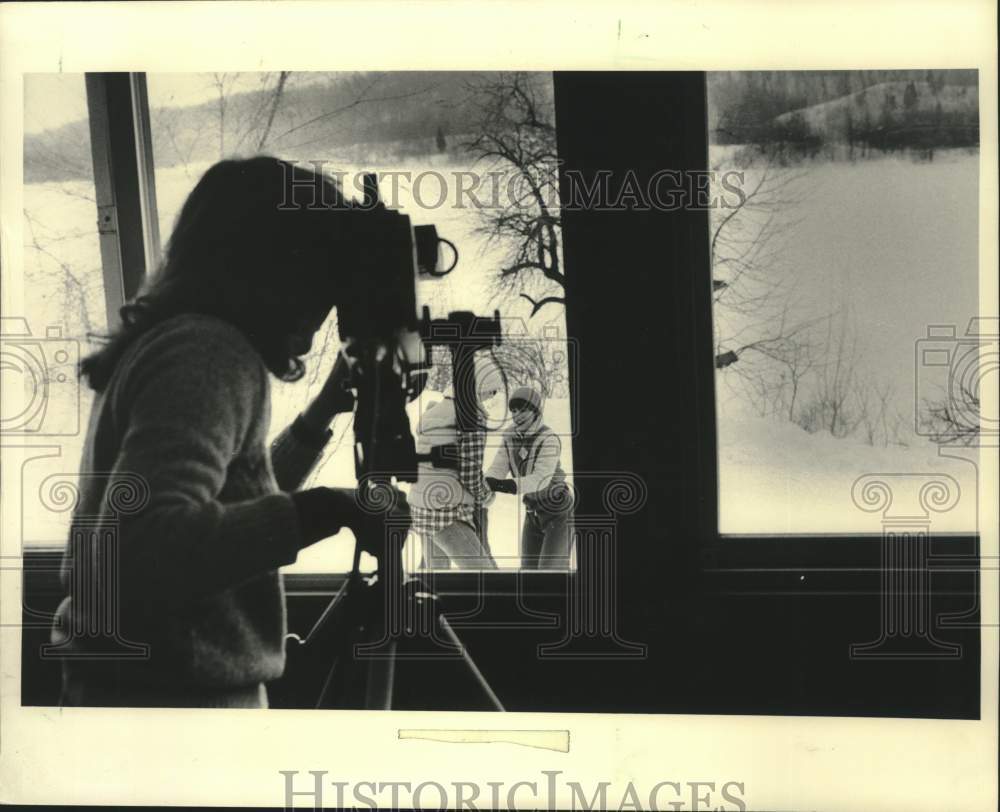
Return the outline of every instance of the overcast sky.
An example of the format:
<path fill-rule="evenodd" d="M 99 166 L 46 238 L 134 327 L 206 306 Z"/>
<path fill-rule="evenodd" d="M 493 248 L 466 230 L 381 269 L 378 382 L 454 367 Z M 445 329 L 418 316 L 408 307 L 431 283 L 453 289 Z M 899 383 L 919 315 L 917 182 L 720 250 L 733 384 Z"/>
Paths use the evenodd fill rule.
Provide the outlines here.
<path fill-rule="evenodd" d="M 24 79 L 25 133 L 34 133 L 86 118 L 86 94 L 83 74 L 27 74 Z M 151 108 L 192 105 L 214 99 L 218 96 L 212 73 L 170 73 L 166 74 L 147 74 L 147 85 Z M 249 91 L 259 87 L 264 74 L 252 72 L 237 74 L 226 74 L 226 88 L 229 93 Z M 294 73 L 292 80 L 296 86 L 328 80 L 330 73 Z"/>

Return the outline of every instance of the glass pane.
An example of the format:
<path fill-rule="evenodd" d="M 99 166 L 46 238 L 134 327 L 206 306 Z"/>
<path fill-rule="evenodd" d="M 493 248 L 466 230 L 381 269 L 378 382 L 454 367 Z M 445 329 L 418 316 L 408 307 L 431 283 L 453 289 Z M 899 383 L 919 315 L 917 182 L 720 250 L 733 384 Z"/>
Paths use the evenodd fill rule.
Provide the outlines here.
<path fill-rule="evenodd" d="M 721 204 L 711 214 L 720 470 L 720 520 L 723 534 L 877 532 L 897 512 L 928 516 L 932 532 L 975 530 L 979 386 L 997 386 L 996 372 L 980 380 L 975 359 L 986 337 L 968 332 L 997 333 L 969 320 L 978 315 L 978 96 L 976 71 L 735 72 L 709 74 L 710 156 Z M 882 511 L 864 500 L 865 485 L 880 479 L 891 484 L 895 506 Z M 926 505 L 920 488 L 932 481 L 944 482 L 947 503 Z M 957 374 L 965 380 L 965 388 L 948 387 Z M 928 349 L 943 352 L 944 363 L 935 362 Z"/>
<path fill-rule="evenodd" d="M 570 415 L 567 368 L 570 363 L 562 301 L 547 302 L 536 311 L 532 303 L 561 293 L 561 259 L 551 74 L 439 73 L 273 73 L 151 74 L 148 80 L 161 233 L 166 241 L 183 201 L 202 173 L 219 158 L 263 153 L 321 168 L 340 179 L 348 196 L 359 198 L 363 172 L 379 172 L 382 202 L 409 215 L 414 225 L 431 224 L 459 250 L 458 267 L 442 280 L 420 283 L 417 296 L 438 318 L 460 309 L 489 317 L 498 307 L 508 339 L 495 354 L 506 382 L 486 406 L 491 418 L 483 465 L 489 466 L 502 445 L 502 433 L 512 427 L 505 394 L 526 383 L 540 388 L 545 397 L 543 421 L 560 437 L 561 468 L 571 480 Z M 287 426 L 321 388 L 339 347 L 335 316 L 321 330 L 306 361 L 306 378 L 292 385 L 272 380 L 272 437 Z M 529 520 L 521 495 L 498 493 L 489 511 L 487 539 L 499 567 L 519 567 L 521 527 Z M 355 482 L 352 417 L 340 416 L 333 424 L 334 437 L 305 485 L 351 486 Z M 342 571 L 350 568 L 352 549 L 347 533 L 304 550 L 291 571 Z M 437 364 L 424 393 L 408 407 L 413 428 L 447 399 L 450 380 L 447 364 Z M 539 238 L 546 253 L 546 271 L 529 267 L 510 272 L 526 249 L 536 255 Z M 405 550 L 410 567 L 420 566 L 422 546 L 414 533 Z M 496 144 L 519 148 L 520 162 L 495 154 Z M 548 225 L 541 239 L 531 223 Z M 443 348 L 435 360 L 447 360 Z"/>
<path fill-rule="evenodd" d="M 4 434 L 15 433 L 49 448 L 45 456 L 31 454 L 21 471 L 21 504 L 9 508 L 23 517 L 23 541 L 27 546 L 66 543 L 70 512 L 42 493 L 43 484 L 52 473 L 75 473 L 83 445 L 85 423 L 92 399 L 91 389 L 78 383 L 76 362 L 94 347 L 93 340 L 104 334 L 107 328 L 85 86 L 83 74 L 30 74 L 24 80 L 23 314 L 4 314 Z M 5 488 L 5 494 L 13 499 L 14 490 Z"/>

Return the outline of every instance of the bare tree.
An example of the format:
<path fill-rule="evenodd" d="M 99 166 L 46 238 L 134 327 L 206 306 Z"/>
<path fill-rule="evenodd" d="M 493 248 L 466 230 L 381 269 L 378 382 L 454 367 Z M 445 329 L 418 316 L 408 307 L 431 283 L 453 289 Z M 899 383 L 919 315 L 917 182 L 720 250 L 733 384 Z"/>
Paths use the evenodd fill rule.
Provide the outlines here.
<path fill-rule="evenodd" d="M 863 410 L 868 407 L 868 393 L 859 401 L 859 368 L 862 357 L 859 334 L 848 313 L 840 312 L 836 325 L 833 318 L 828 319 L 824 344 L 825 350 L 823 362 L 816 371 L 811 395 L 798 414 L 796 422 L 809 432 L 825 431 L 837 438 L 844 438 L 853 434 L 863 420 Z"/>
<path fill-rule="evenodd" d="M 25 245 L 33 255 L 36 264 L 33 270 L 44 275 L 56 274 L 53 287 L 62 295 L 62 310 L 66 322 L 64 326 L 70 335 L 92 338 L 96 335 L 94 320 L 97 314 L 92 311 L 97 303 L 103 303 L 100 267 L 82 269 L 75 266 L 73 256 L 76 252 L 75 242 L 89 237 L 89 232 L 63 231 L 52 233 L 29 209 L 23 209 L 27 237 Z M 33 278 L 32 285 L 49 288 L 49 283 L 39 284 L 39 280 Z"/>
<path fill-rule="evenodd" d="M 980 395 L 979 390 L 963 382 L 955 397 L 942 396 L 939 400 L 925 399 L 922 404 L 919 420 L 922 431 L 934 442 L 941 445 L 952 445 L 975 446 L 979 441 L 981 430 L 981 414 Z"/>
<path fill-rule="evenodd" d="M 830 317 L 822 316 L 792 322 L 789 313 L 793 306 L 790 302 L 785 302 L 780 313 L 768 328 L 768 333 L 741 345 L 738 352 L 731 350 L 718 350 L 716 357 L 716 368 L 726 370 L 728 384 L 762 416 L 774 414 L 792 420 L 796 419 L 801 398 L 809 381 L 814 378 L 824 363 L 825 348 L 818 329 Z"/>
<path fill-rule="evenodd" d="M 718 196 L 727 204 L 711 210 L 710 254 L 713 276 L 713 299 L 716 327 L 716 366 L 721 369 L 736 363 L 749 351 L 774 356 L 782 345 L 788 345 L 789 332 L 801 333 L 804 326 L 789 319 L 789 306 L 794 286 L 783 263 L 784 242 L 796 225 L 789 213 L 799 201 L 798 184 L 804 176 L 801 172 L 778 171 L 766 165 L 748 187 L 744 186 L 736 198 Z M 713 169 L 718 180 L 722 175 L 722 165 L 715 165 Z"/>
<path fill-rule="evenodd" d="M 166 106 L 161 106 L 152 109 L 153 127 L 154 132 L 163 136 L 169 143 L 173 154 L 189 180 L 195 180 L 189 168 L 205 134 L 205 130 L 197 127 L 183 129 L 181 111 L 178 107 Z"/>
<path fill-rule="evenodd" d="M 268 95 L 269 97 L 267 105 L 268 112 L 266 122 L 256 144 L 256 151 L 260 152 L 264 150 L 271 132 L 276 114 L 284 93 L 284 89 L 287 83 L 290 73 L 289 71 L 281 71 L 278 75 L 277 81 L 273 90 Z"/>
<path fill-rule="evenodd" d="M 787 350 L 780 355 L 777 360 L 783 366 L 782 377 L 782 384 L 779 389 L 782 399 L 780 404 L 789 421 L 794 421 L 797 412 L 798 402 L 804 383 L 818 364 L 816 348 L 814 343 L 810 340 L 791 342 Z"/>
<path fill-rule="evenodd" d="M 496 73 L 470 84 L 471 100 L 478 110 L 478 120 L 474 133 L 461 144 L 481 166 L 493 173 L 494 180 L 501 180 L 504 197 L 498 206 L 481 208 L 479 232 L 491 243 L 503 245 L 506 255 L 493 280 L 494 296 L 501 299 L 519 296 L 530 303 L 532 317 L 549 304 L 564 304 L 564 272 L 561 262 L 561 222 L 558 206 L 558 168 L 553 104 L 550 90 L 540 74 L 516 73 Z"/>
<path fill-rule="evenodd" d="M 219 143 L 218 154 L 220 158 L 226 156 L 225 142 L 226 120 L 226 113 L 231 93 L 235 82 L 240 74 L 222 73 L 212 73 L 212 84 L 215 89 L 217 98 L 218 124 L 218 139 Z"/>
<path fill-rule="evenodd" d="M 774 414 L 813 430 L 825 426 L 840 436 L 852 429 L 843 423 L 845 403 L 851 395 L 858 353 L 857 336 L 843 322 L 838 332 L 833 329 L 833 313 L 811 313 L 797 301 L 795 269 L 785 263 L 786 242 L 794 237 L 797 221 L 793 212 L 802 199 L 805 172 L 773 167 L 768 161 L 760 168 L 744 173 L 741 194 L 734 200 L 721 196 L 729 205 L 712 210 L 710 249 L 713 272 L 713 298 L 716 339 L 715 368 L 726 371 L 724 380 L 741 398 L 750 403 L 761 416 Z M 715 166 L 716 183 L 723 177 L 721 164 Z"/>
<path fill-rule="evenodd" d="M 887 447 L 891 445 L 906 446 L 907 442 L 904 436 L 905 417 L 894 407 L 895 393 L 892 382 L 881 380 L 875 376 L 857 380 L 855 387 L 855 406 L 857 414 L 860 439 L 871 446 Z"/>
<path fill-rule="evenodd" d="M 714 278 L 713 293 L 717 330 L 715 367 L 728 368 L 735 385 L 767 412 L 766 402 L 783 401 L 779 410 L 794 415 L 802 380 L 816 364 L 815 341 L 809 332 L 823 318 L 792 320 L 792 286 L 782 264 L 783 240 L 795 226 L 790 214 L 798 200 L 798 184 L 804 173 L 763 167 L 750 187 L 726 208 L 714 210 L 711 228 L 711 255 Z M 472 99 L 481 111 L 475 134 L 463 146 L 489 170 L 501 173 L 506 188 L 514 190 L 501 206 L 480 210 L 480 233 L 508 250 L 493 280 L 493 295 L 504 300 L 517 295 L 530 303 L 532 317 L 548 304 L 564 303 L 564 271 L 560 263 L 561 223 L 558 211 L 558 178 L 553 107 L 541 79 L 530 73 L 497 74 L 472 85 Z"/>
<path fill-rule="evenodd" d="M 329 139 L 329 130 L 323 130 L 317 135 L 318 125 L 325 128 L 331 120 L 363 107 L 389 102 L 400 101 L 426 95 L 435 88 L 433 83 L 407 92 L 383 94 L 376 92 L 387 74 L 381 73 L 364 73 L 347 79 L 350 100 L 328 109 L 324 109 L 300 121 L 270 137 L 270 143 L 280 143 L 280 148 L 284 151 L 300 149 Z M 293 143 L 288 143 L 287 137 L 299 132 L 299 139 L 304 136 L 305 140 L 297 140 Z"/>
<path fill-rule="evenodd" d="M 249 143 L 253 152 L 262 152 L 266 147 L 291 74 L 287 71 L 254 74 L 236 73 L 214 73 L 208 76 L 208 84 L 214 90 L 218 144 L 217 158 L 238 153 Z M 189 166 L 202 151 L 202 147 L 209 132 L 204 126 L 192 126 L 183 107 L 173 106 L 168 103 L 159 105 L 151 110 L 155 135 L 169 145 L 174 161 L 182 167 L 187 177 L 193 179 Z M 251 79 L 255 80 L 256 86 L 244 89 Z"/>
<path fill-rule="evenodd" d="M 567 364 L 567 352 L 565 339 L 560 336 L 523 335 L 507 335 L 504 342 L 494 351 L 494 357 L 504 374 L 508 387 L 528 385 L 538 388 L 544 398 L 568 397 Z"/>
<path fill-rule="evenodd" d="M 219 140 L 219 158 L 224 157 L 228 154 L 239 154 L 249 143 L 251 152 L 261 152 L 267 146 L 278 110 L 281 104 L 291 73 L 287 71 L 254 74 L 232 73 L 212 73 L 211 82 L 216 91 L 217 101 Z M 249 90 L 237 91 L 240 84 L 245 84 L 250 79 L 255 79 L 257 84 Z M 233 145 L 227 149 L 225 139 L 227 129 L 232 133 Z M 239 104 L 230 104 L 238 96 L 245 96 Z M 227 114 L 232 120 L 227 122 Z"/>

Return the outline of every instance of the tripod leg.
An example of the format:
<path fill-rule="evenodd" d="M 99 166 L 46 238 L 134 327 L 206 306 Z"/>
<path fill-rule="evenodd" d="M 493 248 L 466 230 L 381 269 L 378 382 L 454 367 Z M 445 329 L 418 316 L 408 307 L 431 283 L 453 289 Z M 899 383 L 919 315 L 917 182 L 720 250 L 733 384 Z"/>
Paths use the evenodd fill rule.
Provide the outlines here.
<path fill-rule="evenodd" d="M 333 692 L 335 678 L 340 676 L 339 670 L 340 662 L 340 657 L 338 656 L 329 669 L 316 701 L 315 709 L 326 709 L 328 707 L 328 698 Z"/>
<path fill-rule="evenodd" d="M 316 701 L 315 709 L 346 708 L 354 707 L 350 697 L 352 682 L 351 669 L 356 666 L 351 656 L 358 636 L 356 626 L 346 625 L 339 630 L 340 638 L 332 647 L 335 653 L 334 657 Z"/>
<path fill-rule="evenodd" d="M 397 644 L 395 640 L 391 640 L 384 655 L 378 659 L 370 660 L 367 669 L 368 675 L 366 693 L 365 708 L 375 710 L 391 710 L 392 706 L 395 672 L 395 664 Z"/>
<path fill-rule="evenodd" d="M 504 711 L 505 709 L 497 696 L 470 656 L 459 638 L 443 615 L 438 615 L 439 625 L 446 639 L 458 648 L 466 665 L 495 710 Z"/>
<path fill-rule="evenodd" d="M 336 623 L 335 619 L 340 611 L 342 612 L 352 582 L 349 580 L 344 582 L 340 589 L 307 634 L 304 643 L 308 643 L 315 640 L 327 624 Z"/>
<path fill-rule="evenodd" d="M 359 592 L 365 588 L 353 575 L 342 587 L 309 632 L 304 643 L 315 649 L 328 648 L 335 653 L 314 707 L 320 709 L 350 706 L 349 693 L 353 650 L 359 635 L 355 618 L 358 608 L 354 605 L 359 598 Z"/>

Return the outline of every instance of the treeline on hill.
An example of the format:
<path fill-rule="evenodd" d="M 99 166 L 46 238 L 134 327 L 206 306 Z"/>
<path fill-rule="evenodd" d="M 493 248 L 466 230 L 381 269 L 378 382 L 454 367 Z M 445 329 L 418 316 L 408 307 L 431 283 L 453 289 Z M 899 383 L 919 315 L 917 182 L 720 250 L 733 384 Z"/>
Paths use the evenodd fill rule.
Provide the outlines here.
<path fill-rule="evenodd" d="M 843 153 L 845 147 L 848 157 L 864 156 L 869 151 L 914 150 L 932 154 L 935 148 L 979 146 L 978 78 L 975 70 L 863 70 L 859 71 L 773 71 L 713 73 L 709 75 L 709 123 L 713 143 L 751 145 L 787 158 Z"/>
<path fill-rule="evenodd" d="M 389 161 L 451 152 L 476 125 L 478 114 L 470 87 L 482 74 L 467 72 L 344 73 L 306 76 L 294 73 L 280 89 L 279 104 L 272 105 L 278 84 L 273 81 L 251 91 L 226 92 L 223 84 L 213 91 L 213 75 L 205 74 L 206 101 L 188 106 L 153 106 L 151 112 L 154 154 L 158 168 L 209 162 L 228 154 L 255 154 L 265 130 L 264 150 L 294 159 L 350 162 Z M 814 156 L 837 145 L 847 145 L 849 151 L 916 149 L 977 146 L 979 141 L 977 72 L 964 70 L 715 72 L 708 75 L 710 128 L 713 143 L 755 145 L 788 157 Z M 26 183 L 88 178 L 91 172 L 88 123 L 80 120 L 24 138 L 24 175 Z"/>
<path fill-rule="evenodd" d="M 292 74 L 283 88 L 271 122 L 267 123 L 276 87 L 274 80 L 259 90 L 220 93 L 212 87 L 212 74 L 205 75 L 207 101 L 187 106 L 158 106 L 156 97 L 150 99 L 154 157 L 158 168 L 209 162 L 230 155 L 256 154 L 261 134 L 268 130 L 264 151 L 294 159 L 340 161 L 390 160 L 445 152 L 456 147 L 460 136 L 471 129 L 475 111 L 470 104 L 470 84 L 479 74 L 453 71 L 449 72 L 332 73 L 322 77 Z M 89 177 L 90 170 L 89 133 L 87 121 L 78 121 L 25 137 L 24 170 L 26 183 Z"/>

